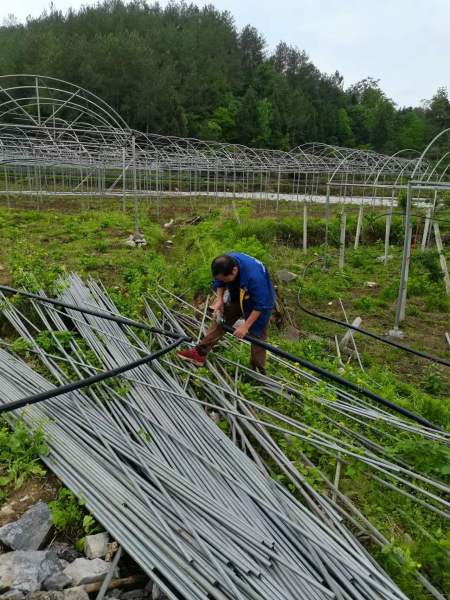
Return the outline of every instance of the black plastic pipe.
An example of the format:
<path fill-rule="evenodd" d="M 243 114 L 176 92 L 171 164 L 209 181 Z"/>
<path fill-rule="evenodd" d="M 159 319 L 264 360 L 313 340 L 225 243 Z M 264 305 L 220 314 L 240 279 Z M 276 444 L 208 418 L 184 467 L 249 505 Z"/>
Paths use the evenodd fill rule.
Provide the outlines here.
<path fill-rule="evenodd" d="M 159 350 L 154 353 L 108 371 L 102 372 L 84 379 L 61 386 L 0 406 L 0 414 L 5 413 L 47 400 L 92 385 L 121 374 L 148 363 L 160 357 L 169 352 L 185 341 L 190 341 L 191 339 L 181 335 L 180 337 L 166 347 Z"/>
<path fill-rule="evenodd" d="M 123 317 L 92 309 L 78 306 L 58 300 L 19 290 L 4 285 L 0 285 L 0 291 L 5 294 L 14 295 L 18 295 L 49 304 L 62 307 L 108 320 L 116 322 L 123 325 L 127 325 L 159 334 L 175 339 L 181 338 L 179 334 L 151 327 L 147 324 Z"/>
<path fill-rule="evenodd" d="M 297 295 L 297 302 L 300 309 L 307 314 L 325 321 L 330 322 L 355 331 L 403 351 L 413 354 L 430 361 L 441 364 L 450 368 L 450 361 L 430 355 L 403 345 L 366 330 L 360 328 L 353 325 L 313 311 L 305 307 L 300 301 Z"/>
<path fill-rule="evenodd" d="M 271 345 L 257 338 L 248 335 L 243 338 L 255 345 L 264 349 L 291 362 L 295 362 L 327 379 L 339 384 L 380 404 L 428 428 L 440 431 L 443 431 L 443 429 L 417 414 L 382 397 L 369 390 L 351 382 L 338 375 L 331 372 L 303 358 L 294 355 Z M 223 329 L 230 333 L 234 332 L 234 328 L 222 322 Z"/>

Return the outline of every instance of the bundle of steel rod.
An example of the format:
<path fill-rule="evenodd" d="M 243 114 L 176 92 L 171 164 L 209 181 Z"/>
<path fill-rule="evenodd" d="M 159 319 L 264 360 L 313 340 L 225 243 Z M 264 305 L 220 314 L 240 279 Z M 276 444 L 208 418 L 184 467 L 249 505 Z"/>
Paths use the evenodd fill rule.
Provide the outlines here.
<path fill-rule="evenodd" d="M 209 355 L 207 376 L 167 358 L 163 359 L 165 366 L 170 367 L 185 388 L 195 391 L 201 386 L 204 406 L 227 418 L 232 439 L 257 461 L 269 458 L 268 470 L 277 464 L 279 474 L 294 487 L 312 510 L 326 519 L 330 506 L 365 538 L 380 546 L 388 545 L 389 541 L 338 487 L 341 471 L 352 459 L 379 473 L 375 474 L 365 470 L 358 477 L 372 477 L 379 485 L 387 487 L 388 491 L 402 496 L 445 519 L 449 518 L 447 497 L 450 490 L 445 477 L 440 481 L 424 475 L 390 452 L 388 448 L 402 439 L 411 444 L 425 439 L 444 448 L 448 447 L 449 433 L 418 426 L 398 417 L 351 394 L 344 389 L 323 382 L 309 372 L 271 353 L 270 360 L 275 363 L 270 377 L 263 376 L 244 366 L 239 359 L 231 360 L 221 353 Z M 164 298 L 151 298 L 161 316 L 158 320 L 148 302 L 146 308 L 151 323 L 171 327 L 180 334 L 189 332 L 194 338 L 204 332 L 207 319 L 207 303 L 202 311 L 162 287 Z M 335 436 L 328 435 L 322 430 L 286 417 L 272 408 L 280 398 L 284 399 L 290 416 L 289 406 L 302 415 L 315 404 L 323 428 L 326 423 L 334 430 Z M 305 471 L 317 479 L 313 487 L 284 454 L 271 435 L 284 431 L 288 444 L 295 437 L 303 442 L 304 450 L 296 444 L 294 455 Z M 313 461 L 307 450 L 308 446 L 329 456 L 336 465 L 334 480 L 320 469 L 320 460 Z M 415 577 L 433 597 L 444 600 L 444 595 L 431 584 L 421 572 L 415 571 Z M 238 384 L 242 376 L 253 382 L 248 396 L 240 391 Z M 238 349 L 240 343 L 229 336 L 220 343 L 226 348 Z M 254 401 L 255 392 L 267 396 L 267 404 Z M 416 528 L 423 535 L 422 528 L 412 522 L 412 534 Z M 331 390 L 336 398 L 328 400 L 324 397 Z M 249 437 L 257 443 L 256 451 L 248 441 Z M 289 383 L 285 380 L 286 370 L 290 371 Z M 281 366 L 285 371 L 284 376 L 278 371 Z M 324 496 L 318 493 L 322 488 Z"/>
<path fill-rule="evenodd" d="M 336 400 L 325 399 L 323 387 L 314 386 L 307 389 L 292 379 L 287 382 L 278 376 L 262 376 L 240 364 L 221 355 L 219 361 L 210 360 L 208 378 L 175 363 L 171 358 L 164 358 L 163 362 L 173 368 L 181 377 L 194 383 L 200 381 L 207 398 L 206 406 L 222 411 L 227 417 L 235 440 L 237 435 L 237 421 L 240 429 L 249 430 L 253 439 L 258 439 L 255 429 L 264 430 L 272 446 L 271 457 L 275 451 L 273 439 L 267 433 L 271 431 L 284 433 L 292 439 L 298 439 L 325 454 L 334 457 L 341 465 L 350 460 L 359 462 L 367 468 L 367 474 L 381 484 L 444 518 L 450 518 L 450 504 L 447 499 L 450 489 L 446 482 L 434 479 L 419 472 L 410 464 L 393 456 L 383 441 L 398 440 L 402 432 L 409 437 L 425 438 L 443 446 L 448 446 L 449 432 L 440 432 L 412 424 L 337 387 L 327 383 L 326 390 L 335 392 Z M 185 301 L 177 297 L 177 308 L 169 309 L 162 299 L 154 299 L 165 318 L 160 323 L 148 304 L 147 313 L 151 322 L 169 326 L 177 323 L 179 334 L 188 332 L 195 335 L 202 326 L 203 318 L 200 322 L 192 314 L 194 307 L 190 306 L 191 314 L 182 313 L 178 306 Z M 280 413 L 272 407 L 281 398 L 301 412 L 312 406 L 319 411 L 322 424 L 329 425 L 331 433 Z M 254 382 L 251 390 L 268 399 L 267 404 L 253 400 L 238 392 L 235 382 L 243 373 Z M 309 382 L 320 383 L 318 378 L 274 355 L 270 359 Z M 289 477 L 294 485 L 299 479 L 299 473 L 283 460 L 279 463 L 283 473 Z M 231 337 L 224 339 L 223 344 L 229 347 L 237 342 Z M 223 366 L 232 367 L 235 373 L 234 382 Z M 247 447 L 246 439 L 241 439 L 243 450 Z M 383 423 L 382 429 L 374 422 Z"/>
<path fill-rule="evenodd" d="M 238 448 L 209 417 L 191 388 L 192 375 L 162 361 L 141 366 L 123 377 L 65 394 L 27 408 L 22 415 L 31 426 L 41 426 L 47 434 L 49 453 L 44 459 L 55 473 L 86 502 L 87 507 L 170 598 L 265 599 L 393 599 L 405 597 L 345 526 L 335 503 L 317 493 L 301 479 L 296 482 L 310 501 L 301 502 L 269 476 L 266 457 L 259 456 L 256 447 L 264 441 L 266 451 L 283 460 L 258 418 L 248 416 L 237 397 L 230 413 L 245 452 Z M 45 377 L 15 355 L 0 349 L 0 369 L 1 403 L 5 403 L 132 361 L 164 341 L 160 334 L 135 333 L 127 326 L 68 309 L 32 302 L 36 318 L 33 322 L 12 303 L 3 298 L 2 311 L 24 341 L 22 347 L 40 361 L 40 370 L 45 368 Z M 102 286 L 90 281 L 88 288 L 74 274 L 65 284 L 60 299 L 81 306 L 118 313 Z M 168 312 L 164 320 L 181 330 L 181 326 Z M 251 433 L 243 422 L 255 423 Z M 286 461 L 286 471 L 293 471 Z"/>

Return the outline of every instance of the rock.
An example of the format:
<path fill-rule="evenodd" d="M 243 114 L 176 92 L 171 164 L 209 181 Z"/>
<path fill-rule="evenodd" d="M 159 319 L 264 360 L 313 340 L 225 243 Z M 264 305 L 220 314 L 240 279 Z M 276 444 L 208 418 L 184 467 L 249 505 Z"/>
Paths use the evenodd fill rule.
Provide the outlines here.
<path fill-rule="evenodd" d="M 107 550 L 106 554 L 104 558 L 106 562 L 110 562 L 113 558 L 114 554 L 118 551 L 118 544 L 115 540 L 107 545 Z"/>
<path fill-rule="evenodd" d="M 151 595 L 152 600 L 159 600 L 161 597 L 162 599 L 162 592 L 158 585 L 155 583 L 154 582 L 152 589 L 152 597 Z"/>
<path fill-rule="evenodd" d="M 297 276 L 297 275 L 287 270 L 283 269 L 278 271 L 277 272 L 277 276 L 282 282 L 287 283 L 288 283 L 294 280 Z"/>
<path fill-rule="evenodd" d="M 144 598 L 148 598 L 149 592 L 147 592 L 144 587 L 144 589 L 139 589 L 131 590 L 121 594 L 120 598 L 122 599 L 120 600 L 144 600 Z"/>
<path fill-rule="evenodd" d="M 42 584 L 46 578 L 56 571 L 60 571 L 60 564 L 58 558 L 50 551 L 15 551 L 0 556 L 0 592 L 4 592 L 8 590 L 13 589 L 26 593 L 30 593 L 40 590 Z"/>
<path fill-rule="evenodd" d="M 51 591 L 56 590 L 62 590 L 72 585 L 72 579 L 62 571 L 60 571 L 53 574 L 46 578 L 42 585 L 43 589 Z"/>
<path fill-rule="evenodd" d="M 102 532 L 94 535 L 87 535 L 85 538 L 84 550 L 86 557 L 90 559 L 99 558 L 103 558 L 107 554 L 109 541 L 109 537 L 106 532 Z"/>
<path fill-rule="evenodd" d="M 0 541 L 9 547 L 13 550 L 38 550 L 44 542 L 51 528 L 51 513 L 47 504 L 41 501 L 31 507 L 23 514 L 21 518 L 0 528 Z"/>
<path fill-rule="evenodd" d="M 91 560 L 83 558 L 78 558 L 65 569 L 64 572 L 67 576 L 71 577 L 74 585 L 77 586 L 95 582 L 103 580 L 110 568 L 110 564 L 99 558 Z"/>
<path fill-rule="evenodd" d="M 300 338 L 300 331 L 295 327 L 289 324 L 288 324 L 286 328 L 285 335 L 286 338 L 291 341 L 298 341 Z"/>
<path fill-rule="evenodd" d="M 32 593 L 27 596 L 27 600 L 63 600 L 64 596 L 62 592 L 56 591 L 37 591 Z"/>
<path fill-rule="evenodd" d="M 13 589 L 0 595 L 0 600 L 24 600 L 25 596 L 24 593 L 18 590 Z"/>
<path fill-rule="evenodd" d="M 368 281 L 363 284 L 367 287 L 371 288 L 375 288 L 378 287 L 378 282 Z"/>
<path fill-rule="evenodd" d="M 209 416 L 213 421 L 216 425 L 220 422 L 221 418 L 218 412 L 212 411 L 209 414 Z"/>
<path fill-rule="evenodd" d="M 75 587 L 60 591 L 38 591 L 31 594 L 27 597 L 27 600 L 89 600 L 89 597 L 83 587 Z"/>
<path fill-rule="evenodd" d="M 77 558 L 82 557 L 82 554 L 76 550 L 73 546 L 67 543 L 63 542 L 54 542 L 48 549 L 52 551 L 59 558 L 61 562 L 66 561 L 69 563 L 73 562 Z M 64 567 L 68 565 L 64 565 L 63 569 Z"/>
<path fill-rule="evenodd" d="M 147 243 L 144 236 L 141 232 L 137 231 L 136 231 L 132 238 L 136 246 L 139 247 L 145 246 L 148 244 Z"/>
<path fill-rule="evenodd" d="M 402 330 L 394 328 L 394 329 L 389 330 L 387 334 L 389 338 L 390 337 L 397 338 L 399 339 L 403 339 L 405 337 L 405 333 Z"/>
<path fill-rule="evenodd" d="M 89 596 L 83 587 L 73 587 L 68 589 L 64 590 L 63 595 L 63 600 L 89 600 Z"/>
<path fill-rule="evenodd" d="M 174 243 L 173 240 L 168 239 L 168 240 L 165 241 L 165 245 L 168 246 L 173 246 Z"/>
<path fill-rule="evenodd" d="M 108 594 L 109 595 L 105 596 L 105 600 L 107 600 L 109 597 L 109 600 L 114 600 L 118 599 L 121 595 L 122 591 L 119 589 L 108 590 Z"/>

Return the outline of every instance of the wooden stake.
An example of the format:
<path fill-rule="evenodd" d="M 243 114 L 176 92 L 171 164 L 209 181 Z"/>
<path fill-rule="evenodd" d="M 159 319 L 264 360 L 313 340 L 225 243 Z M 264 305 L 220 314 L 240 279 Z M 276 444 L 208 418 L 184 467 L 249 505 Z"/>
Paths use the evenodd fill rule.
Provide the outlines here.
<path fill-rule="evenodd" d="M 345 249 L 346 227 L 346 213 L 342 209 L 341 215 L 341 219 L 340 242 L 339 265 L 339 270 L 343 270 L 344 266 L 345 258 Z"/>
<path fill-rule="evenodd" d="M 386 265 L 388 261 L 390 242 L 390 232 L 392 219 L 392 215 L 393 209 L 392 204 L 390 205 L 389 211 L 386 217 L 385 241 L 384 264 L 385 265 Z"/>
<path fill-rule="evenodd" d="M 109 584 L 108 589 L 113 589 L 117 588 L 144 585 L 148 582 L 149 578 L 141 575 L 135 575 L 124 578 L 117 579 L 113 579 Z M 83 585 L 83 588 L 88 594 L 99 591 L 102 585 L 102 581 L 92 583 Z"/>
<path fill-rule="evenodd" d="M 443 248 L 441 236 L 438 222 L 435 221 L 433 222 L 434 234 L 437 248 L 439 256 L 441 269 L 443 273 L 445 287 L 447 295 L 450 294 L 450 280 Z"/>
<path fill-rule="evenodd" d="M 303 207 L 303 251 L 305 255 L 307 252 L 307 221 L 308 217 L 307 210 L 307 206 L 306 202 L 304 202 Z"/>
<path fill-rule="evenodd" d="M 427 210 L 422 239 L 421 247 L 421 251 L 424 252 L 426 248 L 427 245 L 430 226 L 431 216 L 431 212 L 432 210 L 430 206 Z"/>
<path fill-rule="evenodd" d="M 356 232 L 355 236 L 354 249 L 358 249 L 361 232 L 363 219 L 363 205 L 361 204 L 359 208 L 359 209 Z"/>

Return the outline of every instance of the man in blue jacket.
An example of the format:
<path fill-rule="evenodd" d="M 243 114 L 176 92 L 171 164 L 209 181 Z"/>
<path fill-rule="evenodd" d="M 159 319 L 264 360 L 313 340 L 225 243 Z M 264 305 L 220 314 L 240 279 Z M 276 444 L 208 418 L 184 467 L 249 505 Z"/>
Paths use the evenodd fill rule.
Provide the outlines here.
<path fill-rule="evenodd" d="M 222 317 L 224 322 L 231 326 L 239 319 L 244 318 L 244 323 L 235 329 L 234 334 L 236 338 L 244 338 L 248 333 L 252 336 L 263 340 L 267 339 L 267 328 L 275 302 L 275 292 L 268 271 L 262 262 L 244 253 L 232 252 L 216 257 L 213 261 L 211 267 L 214 280 L 213 284 L 217 297 L 215 302 L 211 307 L 214 311 L 215 320 L 204 337 L 195 348 L 177 352 L 178 357 L 191 362 L 197 366 L 203 366 L 206 361 L 206 357 L 209 352 L 225 333 L 220 321 Z M 251 345 L 251 364 L 254 369 L 264 373 L 266 354 L 265 350 L 255 345 Z"/>

